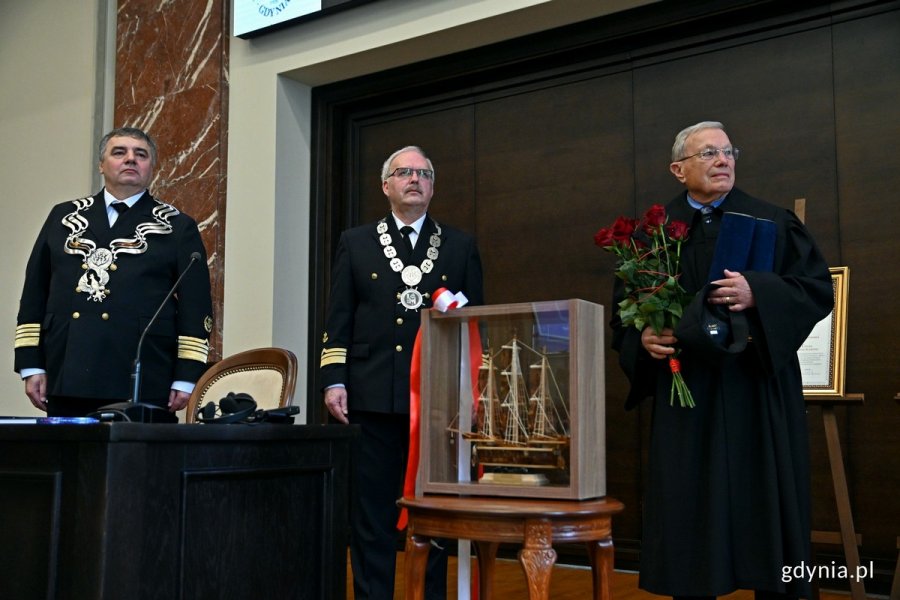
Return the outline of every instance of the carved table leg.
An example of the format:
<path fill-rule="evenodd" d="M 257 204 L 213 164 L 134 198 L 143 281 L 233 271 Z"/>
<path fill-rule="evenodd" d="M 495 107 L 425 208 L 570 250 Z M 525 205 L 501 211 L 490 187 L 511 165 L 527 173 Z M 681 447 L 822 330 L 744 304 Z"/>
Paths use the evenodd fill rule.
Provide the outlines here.
<path fill-rule="evenodd" d="M 474 541 L 477 553 L 479 596 L 479 600 L 491 600 L 493 591 L 493 580 L 496 555 L 499 543 L 495 542 Z"/>
<path fill-rule="evenodd" d="M 405 594 L 406 600 L 424 600 L 425 573 L 430 546 L 430 538 L 409 533 L 406 540 L 404 565 L 405 577 Z"/>
<path fill-rule="evenodd" d="M 611 536 L 603 539 L 589 542 L 587 544 L 588 553 L 591 565 L 593 585 L 593 596 L 594 600 L 611 600 L 611 580 L 613 572 L 614 554 L 614 546 Z"/>
<path fill-rule="evenodd" d="M 549 588 L 550 578 L 557 555 L 552 546 L 552 528 L 550 522 L 545 520 L 526 520 L 525 527 L 524 544 L 518 555 L 526 575 L 526 579 L 528 583 L 530 600 L 547 600 L 549 596 Z"/>

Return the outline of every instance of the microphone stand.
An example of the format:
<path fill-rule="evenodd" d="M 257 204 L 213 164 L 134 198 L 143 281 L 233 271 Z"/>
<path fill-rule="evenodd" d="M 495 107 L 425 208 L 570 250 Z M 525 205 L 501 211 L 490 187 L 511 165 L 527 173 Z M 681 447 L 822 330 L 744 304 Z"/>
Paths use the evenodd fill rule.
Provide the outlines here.
<path fill-rule="evenodd" d="M 176 290 L 178 286 L 191 267 L 201 256 L 198 251 L 191 254 L 190 261 L 173 285 L 143 331 L 138 343 L 131 376 L 132 386 L 132 394 L 130 400 L 100 407 L 94 414 L 102 420 L 120 420 L 144 423 L 178 423 L 177 416 L 166 408 L 147 403 L 140 402 L 141 389 L 141 350 L 145 337 L 166 304 Z"/>

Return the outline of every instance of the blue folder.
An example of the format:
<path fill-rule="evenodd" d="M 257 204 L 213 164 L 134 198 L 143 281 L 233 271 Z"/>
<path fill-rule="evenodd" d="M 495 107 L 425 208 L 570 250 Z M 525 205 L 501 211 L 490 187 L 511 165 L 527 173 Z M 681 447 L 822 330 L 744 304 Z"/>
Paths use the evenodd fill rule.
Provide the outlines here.
<path fill-rule="evenodd" d="M 724 278 L 724 270 L 737 271 L 771 271 L 773 267 L 776 232 L 776 227 L 773 221 L 735 212 L 725 212 L 722 218 L 712 263 L 707 282 Z"/>

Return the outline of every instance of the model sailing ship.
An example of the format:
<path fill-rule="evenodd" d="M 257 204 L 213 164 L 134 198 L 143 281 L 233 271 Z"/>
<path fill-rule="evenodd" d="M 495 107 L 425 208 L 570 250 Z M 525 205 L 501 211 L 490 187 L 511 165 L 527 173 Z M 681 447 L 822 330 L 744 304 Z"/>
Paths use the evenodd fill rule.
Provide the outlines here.
<path fill-rule="evenodd" d="M 472 444 L 472 463 L 482 468 L 481 481 L 542 484 L 549 480 L 567 479 L 570 441 L 568 407 L 561 394 L 547 355 L 528 346 L 514 336 L 497 354 L 487 353 L 483 359 L 479 377 L 479 392 L 472 432 L 461 432 L 461 436 Z M 532 354 L 537 358 L 530 367 L 527 379 L 521 367 L 522 352 Z M 535 470 L 542 473 L 553 476 L 535 475 Z"/>

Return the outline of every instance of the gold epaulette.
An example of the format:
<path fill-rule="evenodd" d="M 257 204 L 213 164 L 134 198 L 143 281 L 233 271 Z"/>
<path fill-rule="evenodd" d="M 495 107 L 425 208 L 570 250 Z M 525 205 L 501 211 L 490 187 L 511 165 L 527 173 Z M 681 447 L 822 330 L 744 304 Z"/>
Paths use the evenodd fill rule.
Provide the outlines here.
<path fill-rule="evenodd" d="M 17 326 L 16 331 L 14 348 L 32 347 L 37 347 L 40 343 L 40 337 L 41 323 L 28 323 Z"/>
<path fill-rule="evenodd" d="M 178 351 L 177 355 L 178 359 L 194 360 L 205 364 L 207 362 L 210 348 L 208 340 L 189 336 L 178 336 Z"/>
<path fill-rule="evenodd" d="M 322 350 L 320 363 L 320 367 L 332 364 L 345 364 L 347 361 L 347 348 L 334 347 L 336 348 L 326 348 Z"/>

